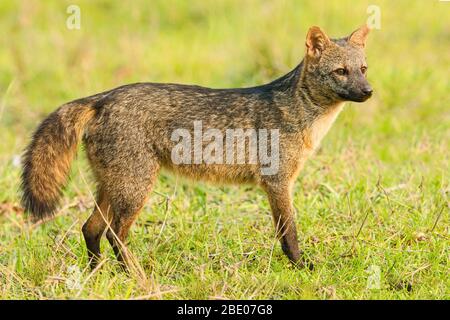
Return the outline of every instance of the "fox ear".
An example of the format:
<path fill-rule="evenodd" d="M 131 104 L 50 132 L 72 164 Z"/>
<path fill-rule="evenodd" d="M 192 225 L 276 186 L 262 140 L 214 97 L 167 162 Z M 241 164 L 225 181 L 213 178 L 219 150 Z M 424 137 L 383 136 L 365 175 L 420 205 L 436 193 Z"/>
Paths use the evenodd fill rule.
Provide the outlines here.
<path fill-rule="evenodd" d="M 330 40 L 326 34 L 318 27 L 314 26 L 309 29 L 306 39 L 306 45 L 307 55 L 314 58 L 319 58 L 322 53 L 326 47 L 327 47 L 330 42 Z"/>
<path fill-rule="evenodd" d="M 368 35 L 370 31 L 369 27 L 366 25 L 364 25 L 352 33 L 348 38 L 348 42 L 353 44 L 364 49 L 366 41 Z"/>

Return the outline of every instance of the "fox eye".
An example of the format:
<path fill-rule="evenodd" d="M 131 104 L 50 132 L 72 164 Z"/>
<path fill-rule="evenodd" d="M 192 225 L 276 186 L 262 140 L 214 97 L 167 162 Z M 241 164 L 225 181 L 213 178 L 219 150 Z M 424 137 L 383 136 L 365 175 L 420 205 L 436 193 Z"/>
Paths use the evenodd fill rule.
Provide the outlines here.
<path fill-rule="evenodd" d="M 335 72 L 335 73 L 342 76 L 345 75 L 349 74 L 348 73 L 348 70 L 345 68 L 339 68 L 333 71 Z"/>
<path fill-rule="evenodd" d="M 361 69 L 361 71 L 364 75 L 367 71 L 367 67 L 366 66 L 362 66 Z"/>

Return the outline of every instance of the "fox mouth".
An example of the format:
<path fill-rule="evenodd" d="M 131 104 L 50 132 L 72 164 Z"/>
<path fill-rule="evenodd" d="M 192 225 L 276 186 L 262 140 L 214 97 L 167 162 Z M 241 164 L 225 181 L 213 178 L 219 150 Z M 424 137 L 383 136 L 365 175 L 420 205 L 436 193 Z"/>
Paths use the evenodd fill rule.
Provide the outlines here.
<path fill-rule="evenodd" d="M 356 98 L 350 101 L 359 102 L 364 102 L 369 99 L 372 95 L 372 93 L 362 96 L 358 97 L 354 97 Z"/>
<path fill-rule="evenodd" d="M 372 92 L 365 94 L 339 94 L 340 98 L 341 98 L 346 101 L 359 102 L 364 102 L 369 99 L 372 95 Z"/>

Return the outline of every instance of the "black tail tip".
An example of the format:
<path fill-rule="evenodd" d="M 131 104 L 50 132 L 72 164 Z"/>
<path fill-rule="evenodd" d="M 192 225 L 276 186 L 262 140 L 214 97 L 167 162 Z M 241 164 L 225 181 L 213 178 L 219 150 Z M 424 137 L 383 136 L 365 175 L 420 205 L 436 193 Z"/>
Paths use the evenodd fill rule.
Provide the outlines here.
<path fill-rule="evenodd" d="M 57 203 L 53 201 L 42 201 L 36 198 L 29 194 L 25 193 L 22 197 L 22 201 L 21 202 L 25 212 L 25 214 L 31 217 L 33 221 L 38 222 L 36 221 L 46 220 L 54 216 L 55 210 L 56 212 Z"/>

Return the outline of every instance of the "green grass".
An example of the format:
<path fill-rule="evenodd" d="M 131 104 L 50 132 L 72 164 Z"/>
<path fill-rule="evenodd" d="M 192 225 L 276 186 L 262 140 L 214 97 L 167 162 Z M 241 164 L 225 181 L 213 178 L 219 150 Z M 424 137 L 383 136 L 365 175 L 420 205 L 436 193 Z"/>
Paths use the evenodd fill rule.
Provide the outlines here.
<path fill-rule="evenodd" d="M 65 23 L 67 6 L 74 1 L 0 1 L 0 125 L 2 136 L 0 146 L 0 299 L 103 298 L 126 299 L 130 298 L 341 299 L 449 299 L 449 160 L 450 118 L 449 105 L 450 27 L 448 21 L 450 4 L 437 1 L 376 1 L 381 9 L 381 29 L 372 31 L 368 45 L 369 78 L 377 94 L 365 104 L 348 104 L 324 141 L 317 155 L 310 160 L 296 183 L 295 200 L 300 246 L 315 263 L 315 271 L 297 270 L 291 267 L 274 238 L 274 231 L 267 201 L 261 191 L 252 187 L 236 186 L 220 187 L 186 182 L 162 174 L 149 201 L 130 233 L 129 247 L 145 272 L 146 278 L 121 273 L 106 240 L 102 244 L 106 260 L 101 269 L 92 274 L 86 267 L 87 255 L 80 228 L 92 210 L 94 186 L 82 151 L 73 165 L 72 178 L 65 193 L 62 208 L 54 221 L 35 226 L 27 222 L 20 209 L 18 190 L 20 170 L 16 163 L 34 128 L 51 111 L 64 102 L 130 82 L 143 81 L 192 83 L 215 87 L 231 87 L 261 84 L 291 70 L 302 59 L 307 28 L 317 23 L 333 36 L 344 36 L 365 22 L 367 6 L 373 1 L 247 1 L 135 1 L 122 5 L 117 1 L 81 1 L 81 30 L 67 30 Z M 380 267 L 380 289 L 367 288 L 368 268 Z M 74 279 L 79 268 L 80 286 L 73 288 L 67 280 Z"/>

